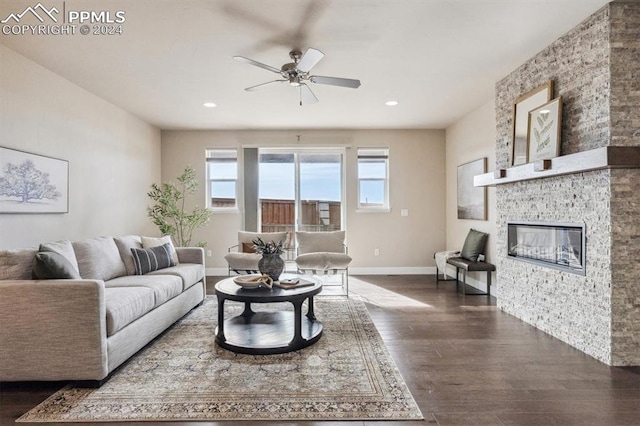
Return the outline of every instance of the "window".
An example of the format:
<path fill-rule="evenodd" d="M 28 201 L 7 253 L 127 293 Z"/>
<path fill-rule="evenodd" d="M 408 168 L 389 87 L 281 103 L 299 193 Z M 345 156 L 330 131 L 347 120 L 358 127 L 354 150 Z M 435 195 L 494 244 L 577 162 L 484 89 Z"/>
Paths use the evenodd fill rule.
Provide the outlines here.
<path fill-rule="evenodd" d="M 388 148 L 358 148 L 358 209 L 365 210 L 378 210 L 389 211 L 389 197 Z"/>
<path fill-rule="evenodd" d="M 206 151 L 207 173 L 207 206 L 212 209 L 219 210 L 237 209 L 237 180 L 238 172 L 237 149 L 209 149 Z"/>
<path fill-rule="evenodd" d="M 334 148 L 270 148 L 259 150 L 259 174 L 260 228 L 262 232 L 277 232 L 286 231 L 290 233 L 289 240 L 292 247 L 294 240 L 294 231 L 330 231 L 343 229 L 343 167 L 344 149 Z"/>

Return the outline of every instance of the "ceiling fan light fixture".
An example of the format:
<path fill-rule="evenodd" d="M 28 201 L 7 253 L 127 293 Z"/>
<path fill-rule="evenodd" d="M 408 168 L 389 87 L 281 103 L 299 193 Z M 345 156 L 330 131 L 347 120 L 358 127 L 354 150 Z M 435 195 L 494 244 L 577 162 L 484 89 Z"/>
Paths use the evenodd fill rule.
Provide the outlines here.
<path fill-rule="evenodd" d="M 309 48 L 303 53 L 298 50 L 291 51 L 289 55 L 293 62 L 284 64 L 280 69 L 264 64 L 242 56 L 233 56 L 234 59 L 278 74 L 283 78 L 276 80 L 267 82 L 248 87 L 243 90 L 248 91 L 253 91 L 275 82 L 279 82 L 283 83 L 288 82 L 292 87 L 299 88 L 300 92 L 300 105 L 315 103 L 319 101 L 309 87 L 309 83 L 350 88 L 358 88 L 361 84 L 359 80 L 353 79 L 335 77 L 310 75 L 311 69 L 324 57 L 324 53 L 315 48 Z"/>

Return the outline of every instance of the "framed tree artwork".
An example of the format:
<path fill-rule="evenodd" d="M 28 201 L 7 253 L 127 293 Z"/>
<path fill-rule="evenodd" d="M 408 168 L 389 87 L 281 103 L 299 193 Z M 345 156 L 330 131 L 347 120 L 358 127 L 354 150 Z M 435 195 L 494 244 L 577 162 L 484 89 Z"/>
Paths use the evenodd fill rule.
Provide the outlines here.
<path fill-rule="evenodd" d="M 562 113 L 562 98 L 560 97 L 546 104 L 529 112 L 527 140 L 528 144 L 528 156 L 530 162 L 557 157 L 559 155 L 560 145 L 561 119 Z"/>
<path fill-rule="evenodd" d="M 0 213 L 68 213 L 68 195 L 69 165 L 68 161 L 6 148 L 0 146 Z"/>
<path fill-rule="evenodd" d="M 478 160 L 472 161 L 458 166 L 457 173 L 457 205 L 458 219 L 466 219 L 487 220 L 486 197 L 486 187 L 474 187 L 474 176 L 485 173 L 487 165 L 487 158 L 485 157 Z"/>
<path fill-rule="evenodd" d="M 528 157 L 527 132 L 528 120 L 528 112 L 545 104 L 551 100 L 553 96 L 553 81 L 548 81 L 525 94 L 519 97 L 514 101 L 513 120 L 512 166 L 524 164 L 531 161 Z"/>

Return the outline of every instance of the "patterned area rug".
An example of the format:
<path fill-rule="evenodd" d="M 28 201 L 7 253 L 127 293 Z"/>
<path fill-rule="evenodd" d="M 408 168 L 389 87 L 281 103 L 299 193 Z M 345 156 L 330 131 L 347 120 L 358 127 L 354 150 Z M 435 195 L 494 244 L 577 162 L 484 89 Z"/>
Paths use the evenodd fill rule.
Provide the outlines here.
<path fill-rule="evenodd" d="M 98 389 L 84 389 L 67 386 L 21 417 L 18 422 L 162 421 L 269 420 L 395 420 L 422 419 L 421 413 L 375 327 L 363 302 L 352 297 L 315 297 L 315 314 L 324 326 L 324 334 L 317 343 L 300 351 L 279 355 L 258 356 L 235 354 L 217 346 L 214 341 L 217 304 L 215 297 L 207 297 L 204 305 L 194 310 L 122 367 L 108 382 Z M 226 302 L 226 315 L 240 312 L 242 305 Z M 269 309 L 269 305 L 254 305 L 254 311 Z"/>

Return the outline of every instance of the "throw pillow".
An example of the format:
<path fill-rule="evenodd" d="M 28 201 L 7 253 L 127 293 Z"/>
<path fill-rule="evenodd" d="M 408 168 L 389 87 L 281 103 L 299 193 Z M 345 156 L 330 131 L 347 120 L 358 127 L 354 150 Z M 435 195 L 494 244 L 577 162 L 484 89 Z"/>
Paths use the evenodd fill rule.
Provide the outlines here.
<path fill-rule="evenodd" d="M 77 259 L 74 250 L 72 243 L 68 240 L 61 240 L 63 241 L 49 242 L 40 244 L 39 248 L 39 252 L 53 252 L 62 255 L 66 259 L 67 259 L 77 272 L 79 273 L 79 268 Z"/>
<path fill-rule="evenodd" d="M 175 265 L 171 253 L 172 243 L 166 243 L 162 245 L 145 249 L 131 248 L 131 250 L 133 257 L 136 275 L 143 275 L 149 272 L 170 267 Z"/>
<path fill-rule="evenodd" d="M 141 236 L 142 248 L 148 248 L 160 246 L 169 243 L 174 264 L 178 264 L 179 262 L 176 250 L 169 235 L 159 238 L 147 237 Z"/>
<path fill-rule="evenodd" d="M 35 277 L 42 280 L 53 279 L 81 279 L 80 274 L 67 258 L 58 253 L 52 252 L 39 252 L 34 256 L 33 265 L 33 269 Z"/>
<path fill-rule="evenodd" d="M 142 248 L 142 244 L 140 236 L 134 235 L 128 235 L 126 236 L 118 237 L 114 237 L 114 240 L 126 269 L 127 275 L 135 275 L 135 269 L 131 248 Z"/>
<path fill-rule="evenodd" d="M 256 250 L 253 243 L 247 243 L 243 242 L 242 245 L 242 253 L 251 253 L 255 254 L 256 252 Z"/>
<path fill-rule="evenodd" d="M 485 233 L 472 229 L 471 229 L 466 237 L 465 242 L 461 251 L 460 256 L 465 259 L 473 262 L 477 262 L 479 254 L 484 254 L 486 243 L 489 235 Z"/>

